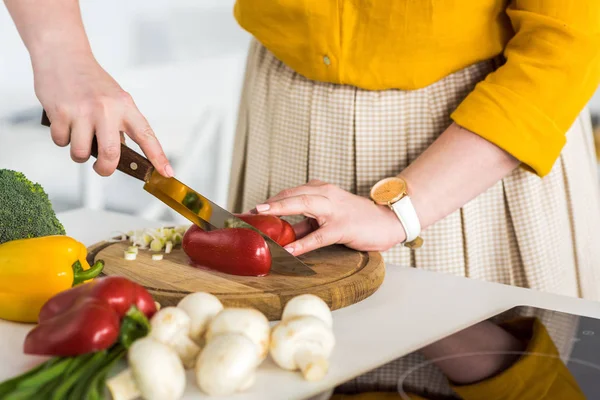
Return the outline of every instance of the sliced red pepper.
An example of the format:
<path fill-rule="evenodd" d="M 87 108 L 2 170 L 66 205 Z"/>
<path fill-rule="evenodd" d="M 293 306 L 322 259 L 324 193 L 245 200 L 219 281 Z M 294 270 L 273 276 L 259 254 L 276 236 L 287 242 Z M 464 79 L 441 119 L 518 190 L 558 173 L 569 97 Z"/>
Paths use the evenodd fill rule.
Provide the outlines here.
<path fill-rule="evenodd" d="M 284 246 L 296 240 L 294 229 L 290 223 L 276 216 L 256 214 L 233 214 L 248 224 L 257 229 L 278 243 L 279 245 Z M 243 226 L 234 222 L 228 222 L 227 226 L 229 227 L 242 228 Z"/>
<path fill-rule="evenodd" d="M 28 354 L 60 356 L 73 356 L 106 349 L 115 343 L 119 336 L 120 320 L 118 315 L 110 305 L 101 299 L 91 297 L 80 299 L 66 311 L 56 315 L 42 323 L 38 324 L 27 336 L 24 343 L 24 352 Z"/>
<path fill-rule="evenodd" d="M 182 242 L 182 248 L 195 266 L 204 267 L 231 274 L 249 276 L 264 276 L 270 271 L 272 259 L 267 243 L 259 233 L 253 230 L 245 228 L 230 228 L 211 231 L 205 231 L 193 224 L 185 233 Z"/>
<path fill-rule="evenodd" d="M 109 277 L 98 278 L 93 281 L 67 290 L 59 293 L 51 298 L 44 304 L 39 313 L 38 322 L 42 323 L 47 320 L 70 309 L 79 299 L 86 298 L 95 298 L 106 302 L 117 314 L 120 319 L 125 315 L 133 304 L 149 318 L 156 312 L 156 307 L 152 296 L 140 285 L 120 276 L 107 276 Z"/>
<path fill-rule="evenodd" d="M 278 242 L 281 246 L 285 246 L 295 241 L 296 241 L 296 234 L 292 225 L 288 222 L 284 220 L 281 220 L 283 224 L 283 228 L 282 233 L 278 241 Z"/>

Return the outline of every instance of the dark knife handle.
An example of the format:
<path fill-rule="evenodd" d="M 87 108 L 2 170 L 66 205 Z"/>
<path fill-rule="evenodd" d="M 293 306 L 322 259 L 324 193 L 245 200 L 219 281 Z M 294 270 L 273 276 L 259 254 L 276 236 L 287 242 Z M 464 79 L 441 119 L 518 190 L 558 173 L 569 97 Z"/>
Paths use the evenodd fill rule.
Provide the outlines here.
<path fill-rule="evenodd" d="M 143 181 L 147 181 L 154 170 L 153 166 L 149 160 L 126 146 L 125 144 L 121 144 L 121 153 L 117 168 L 120 171 L 135 178 Z M 91 149 L 91 154 L 94 158 L 98 159 L 98 145 L 96 137 L 94 136 Z M 42 116 L 41 124 L 50 127 L 51 123 L 44 109 Z"/>

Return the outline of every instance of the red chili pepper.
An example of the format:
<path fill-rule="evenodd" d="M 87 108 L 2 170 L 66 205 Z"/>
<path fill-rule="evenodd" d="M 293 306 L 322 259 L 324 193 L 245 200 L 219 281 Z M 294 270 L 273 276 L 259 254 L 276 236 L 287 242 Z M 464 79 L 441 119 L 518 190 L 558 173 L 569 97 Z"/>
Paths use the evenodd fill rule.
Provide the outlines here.
<path fill-rule="evenodd" d="M 67 310 L 37 325 L 27 336 L 24 343 L 24 352 L 28 354 L 61 356 L 73 356 L 106 349 L 115 343 L 119 336 L 120 320 L 117 314 L 109 304 L 98 298 L 89 297 L 80 300 Z"/>
<path fill-rule="evenodd" d="M 185 233 L 182 242 L 182 248 L 196 266 L 204 267 L 235 275 L 254 276 L 262 276 L 268 274 L 271 267 L 272 258 L 267 244 L 261 235 L 256 231 L 246 228 L 230 228 L 211 231 L 205 231 L 193 224 Z"/>
<path fill-rule="evenodd" d="M 252 226 L 268 236 L 282 246 L 284 246 L 296 240 L 294 229 L 290 223 L 276 216 L 255 214 L 233 214 L 248 224 Z M 230 222 L 229 227 L 243 227 Z"/>
<path fill-rule="evenodd" d="M 140 285 L 120 276 L 110 276 L 108 277 L 98 278 L 93 281 L 67 290 L 59 293 L 51 298 L 44 304 L 39 313 L 38 322 L 42 323 L 49 319 L 70 309 L 79 299 L 86 298 L 95 298 L 107 303 L 117 314 L 120 319 L 125 315 L 133 304 L 149 318 L 156 312 L 156 307 L 153 299 L 149 293 Z"/>

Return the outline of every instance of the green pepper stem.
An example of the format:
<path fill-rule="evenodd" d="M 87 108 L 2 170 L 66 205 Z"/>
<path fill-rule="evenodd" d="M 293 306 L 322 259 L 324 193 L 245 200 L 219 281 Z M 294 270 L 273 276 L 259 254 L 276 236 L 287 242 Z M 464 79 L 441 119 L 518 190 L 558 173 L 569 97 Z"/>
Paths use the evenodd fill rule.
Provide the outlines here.
<path fill-rule="evenodd" d="M 145 314 L 134 305 L 132 305 L 121 321 L 121 326 L 119 334 L 119 343 L 123 345 L 127 350 L 134 341 L 147 335 L 151 328 L 149 321 Z"/>
<path fill-rule="evenodd" d="M 240 219 L 236 219 L 230 218 L 225 221 L 224 226 L 226 228 L 245 228 L 253 230 L 260 233 L 262 232 L 252 225 Z"/>
<path fill-rule="evenodd" d="M 73 277 L 74 275 L 73 283 L 73 287 L 87 280 L 93 279 L 101 273 L 104 267 L 104 261 L 99 259 L 92 267 L 87 270 L 83 270 L 79 261 L 76 261 L 73 265 Z"/>
<path fill-rule="evenodd" d="M 243 228 L 252 230 L 258 233 L 263 237 L 269 237 L 265 233 L 261 231 L 252 225 L 240 219 L 237 220 L 233 219 L 227 219 L 224 224 L 224 228 Z"/>

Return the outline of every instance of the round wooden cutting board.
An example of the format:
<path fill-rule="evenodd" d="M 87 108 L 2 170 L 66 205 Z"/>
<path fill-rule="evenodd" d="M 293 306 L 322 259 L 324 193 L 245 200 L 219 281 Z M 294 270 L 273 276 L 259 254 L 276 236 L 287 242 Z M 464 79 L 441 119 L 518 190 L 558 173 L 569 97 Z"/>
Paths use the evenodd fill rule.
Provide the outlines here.
<path fill-rule="evenodd" d="M 226 307 L 255 307 L 266 315 L 269 320 L 278 320 L 287 301 L 297 295 L 308 293 L 316 295 L 323 299 L 332 310 L 342 308 L 367 298 L 377 290 L 383 281 L 385 273 L 384 263 L 381 254 L 374 252 L 357 252 L 343 246 L 332 246 L 320 249 L 299 257 L 317 273 L 307 277 L 284 276 L 274 273 L 261 277 L 236 276 L 191 266 L 187 256 L 180 247 L 174 248 L 170 254 L 164 254 L 163 260 L 153 262 L 150 250 L 140 250 L 136 260 L 128 261 L 124 259 L 124 251 L 130 245 L 126 242 L 101 242 L 89 248 L 88 261 L 105 260 L 103 275 L 118 275 L 126 277 L 144 286 L 163 307 L 177 304 L 181 298 L 190 293 L 204 291 L 216 295 Z"/>

